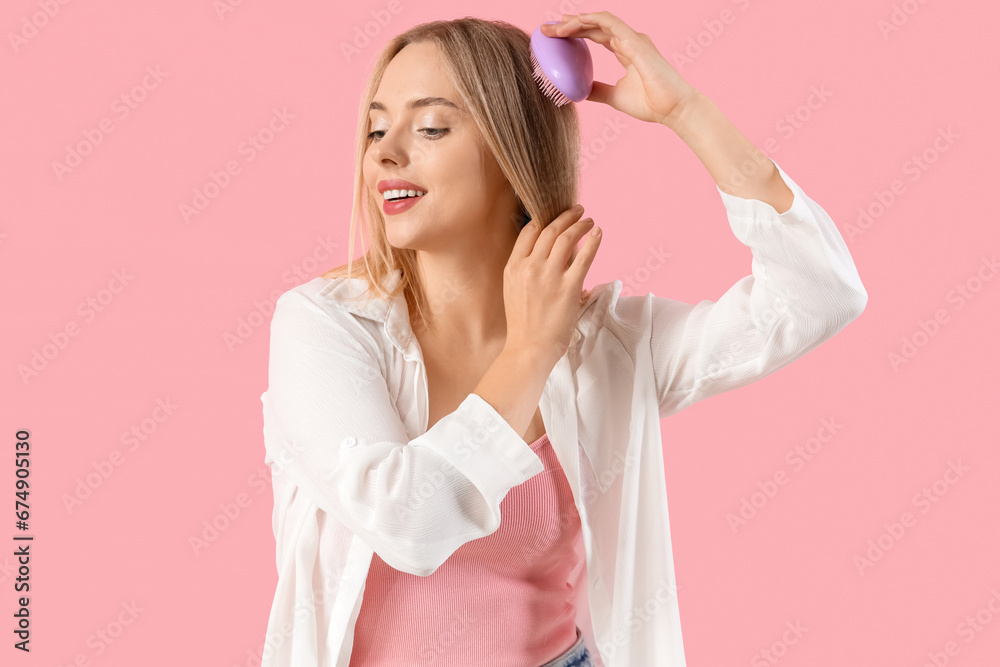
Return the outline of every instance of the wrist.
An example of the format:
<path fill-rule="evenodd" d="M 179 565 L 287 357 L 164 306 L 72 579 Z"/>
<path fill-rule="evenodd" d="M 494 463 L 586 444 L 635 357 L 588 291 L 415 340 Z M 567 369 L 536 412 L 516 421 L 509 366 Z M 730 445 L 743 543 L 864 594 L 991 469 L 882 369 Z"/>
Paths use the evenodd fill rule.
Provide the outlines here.
<path fill-rule="evenodd" d="M 526 368 L 541 370 L 545 370 L 545 378 L 558 360 L 551 350 L 535 343 L 528 344 L 518 341 L 505 343 L 500 355 L 508 365 L 519 365 Z"/>
<path fill-rule="evenodd" d="M 689 92 L 681 98 L 669 114 L 663 118 L 660 122 L 667 127 L 679 135 L 683 133 L 685 128 L 690 124 L 691 118 L 697 115 L 707 102 L 711 101 L 703 93 L 696 89 L 691 88 Z"/>

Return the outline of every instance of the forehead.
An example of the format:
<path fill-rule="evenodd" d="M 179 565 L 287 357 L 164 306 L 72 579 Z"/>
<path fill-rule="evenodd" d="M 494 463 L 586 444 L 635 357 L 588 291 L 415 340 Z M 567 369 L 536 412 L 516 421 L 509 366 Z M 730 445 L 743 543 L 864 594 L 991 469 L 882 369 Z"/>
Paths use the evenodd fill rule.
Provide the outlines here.
<path fill-rule="evenodd" d="M 461 111 L 461 106 L 458 101 L 458 95 L 444 71 L 436 45 L 430 41 L 406 45 L 389 63 L 377 89 L 371 109 L 395 113 L 423 106 L 428 106 L 455 111 Z"/>

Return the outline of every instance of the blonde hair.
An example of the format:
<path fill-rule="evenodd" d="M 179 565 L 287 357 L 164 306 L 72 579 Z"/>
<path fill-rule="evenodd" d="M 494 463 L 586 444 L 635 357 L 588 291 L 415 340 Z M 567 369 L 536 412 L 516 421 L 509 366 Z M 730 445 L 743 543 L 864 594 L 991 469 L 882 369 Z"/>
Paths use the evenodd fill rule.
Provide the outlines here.
<path fill-rule="evenodd" d="M 544 226 L 578 201 L 580 136 L 578 114 L 573 103 L 558 107 L 542 94 L 532 76 L 529 35 L 522 29 L 503 21 L 468 17 L 422 23 L 393 38 L 379 55 L 360 102 L 356 139 L 355 176 L 349 240 L 350 255 L 353 251 L 358 220 L 362 218 L 369 233 L 370 247 L 363 254 L 364 273 L 360 276 L 353 275 L 354 258 L 322 275 L 326 278 L 361 277 L 368 283 L 367 297 L 393 298 L 402 290 L 416 326 L 426 322 L 427 301 L 416 267 L 416 250 L 393 248 L 387 241 L 381 203 L 363 183 L 362 167 L 368 143 L 369 107 L 390 61 L 409 43 L 432 42 L 437 46 L 445 71 L 484 141 L 516 194 L 522 209 L 514 221 L 519 231 L 529 216 Z M 383 279 L 402 268 L 402 279 L 390 293 L 383 288 Z"/>

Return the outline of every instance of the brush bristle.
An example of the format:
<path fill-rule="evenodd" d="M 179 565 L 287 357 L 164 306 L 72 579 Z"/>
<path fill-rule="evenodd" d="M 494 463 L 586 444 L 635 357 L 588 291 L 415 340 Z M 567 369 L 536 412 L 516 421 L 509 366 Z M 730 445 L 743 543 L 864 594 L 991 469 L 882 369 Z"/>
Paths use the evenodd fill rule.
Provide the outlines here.
<path fill-rule="evenodd" d="M 565 105 L 572 100 L 559 91 L 552 83 L 545 74 L 537 60 L 537 59 L 532 49 L 530 55 L 530 59 L 533 70 L 533 77 L 543 94 L 547 97 L 558 107 Z"/>

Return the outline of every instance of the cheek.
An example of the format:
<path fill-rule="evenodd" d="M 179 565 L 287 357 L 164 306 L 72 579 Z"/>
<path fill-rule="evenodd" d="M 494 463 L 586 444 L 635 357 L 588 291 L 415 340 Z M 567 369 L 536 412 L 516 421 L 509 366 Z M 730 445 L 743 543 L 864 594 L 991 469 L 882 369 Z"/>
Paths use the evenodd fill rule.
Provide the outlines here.
<path fill-rule="evenodd" d="M 366 185 L 370 185 L 370 181 L 373 171 L 373 164 L 370 155 L 366 152 L 365 156 L 362 162 L 362 180 Z"/>

